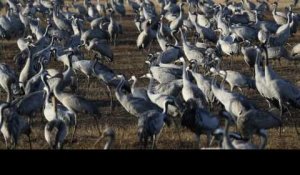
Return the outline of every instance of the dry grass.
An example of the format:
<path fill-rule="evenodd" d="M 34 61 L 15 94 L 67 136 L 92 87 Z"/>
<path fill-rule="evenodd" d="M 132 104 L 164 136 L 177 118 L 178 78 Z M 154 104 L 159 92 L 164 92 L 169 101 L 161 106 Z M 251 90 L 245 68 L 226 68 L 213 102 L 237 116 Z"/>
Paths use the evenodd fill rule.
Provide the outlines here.
<path fill-rule="evenodd" d="M 91 85 L 89 91 L 87 90 L 86 77 L 80 74 L 79 76 L 80 82 L 79 91 L 79 95 L 83 96 L 89 99 L 98 100 L 100 103 L 103 118 L 99 120 L 102 128 L 106 125 L 113 127 L 117 133 L 114 148 L 119 149 L 139 149 L 136 131 L 137 119 L 129 114 L 121 107 L 119 103 L 115 100 L 116 106 L 112 115 L 109 114 L 109 99 L 106 93 L 106 88 L 102 85 L 94 78 L 91 79 Z M 106 64 L 118 73 L 125 74 L 126 77 L 133 75 L 139 76 L 147 72 L 147 67 L 144 63 L 145 54 L 137 50 L 135 42 L 138 34 L 133 22 L 133 15 L 131 10 L 127 12 L 127 16 L 122 18 L 122 22 L 124 34 L 120 36 L 117 46 L 112 48 L 114 52 L 115 58 L 114 62 Z M 93 144 L 99 137 L 92 118 L 88 116 L 79 115 L 78 123 L 77 142 L 73 143 L 69 143 L 70 139 L 68 135 L 64 149 L 93 149 Z M 180 143 L 174 124 L 169 128 L 164 129 L 158 144 L 158 149 L 194 149 L 194 139 L 193 134 L 186 129 L 180 128 L 180 134 L 183 141 Z M 285 130 L 280 138 L 277 128 L 269 131 L 269 136 L 267 149 L 296 149 L 300 148 L 300 143 L 295 130 L 289 122 L 285 121 Z M 33 122 L 33 127 L 32 140 L 34 149 L 47 149 L 48 146 L 44 138 L 44 133 L 45 120 L 39 115 Z M 300 81 L 300 73 L 299 64 L 294 65 L 283 60 L 281 66 L 275 65 L 274 68 L 281 76 L 295 83 Z M 1 61 L 13 65 L 13 56 L 19 52 L 15 41 L 0 41 L 0 51 Z M 266 109 L 267 105 L 256 91 L 245 90 L 245 94 L 260 107 Z M 249 75 L 250 73 L 241 57 L 234 57 L 234 63 L 233 70 L 237 70 Z M 25 136 L 21 136 L 18 149 L 28 149 L 29 145 Z M 290 43 L 293 45 L 299 41 L 299 31 L 295 37 L 290 39 Z M 139 80 L 137 86 L 146 86 L 149 81 L 143 80 Z M 60 63 L 51 63 L 49 68 L 59 67 L 61 69 Z M 7 94 L 1 89 L 0 99 L 4 100 Z M 229 59 L 225 57 L 224 69 L 228 68 Z M 5 147 L 3 138 L 1 136 L 0 149 L 4 149 Z M 295 118 L 298 118 L 298 110 L 291 110 L 292 113 Z M 102 142 L 95 147 L 98 149 L 103 147 L 104 143 Z M 200 143 L 205 144 L 205 139 L 203 136 Z M 86 54 L 86 59 L 89 59 L 92 55 Z M 158 51 L 157 47 L 154 47 L 153 51 Z"/>

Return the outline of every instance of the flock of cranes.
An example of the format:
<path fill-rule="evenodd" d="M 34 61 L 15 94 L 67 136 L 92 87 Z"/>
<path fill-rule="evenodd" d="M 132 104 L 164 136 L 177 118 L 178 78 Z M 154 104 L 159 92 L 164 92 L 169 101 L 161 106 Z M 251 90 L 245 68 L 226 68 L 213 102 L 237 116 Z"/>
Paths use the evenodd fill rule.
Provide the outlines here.
<path fill-rule="evenodd" d="M 7 148 L 16 148 L 20 135 L 24 134 L 28 136 L 30 147 L 32 143 L 30 135 L 34 117 L 40 114 L 45 118 L 44 137 L 50 148 L 61 150 L 71 128 L 71 144 L 76 134 L 79 114 L 92 116 L 95 121 L 88 126 L 95 125 L 100 136 L 95 145 L 104 138 L 109 137 L 104 149 L 110 149 L 118 135 L 112 127 L 101 131 L 99 120 L 103 115 L 98 106 L 91 100 L 78 95 L 79 80 L 78 72 L 84 73 L 89 91 L 90 77 L 94 77 L 105 86 L 110 99 L 110 111 L 113 115 L 114 97 L 129 114 L 136 117 L 138 141 L 142 148 L 148 148 L 150 141 L 152 149 L 159 146 L 159 138 L 165 125 L 169 126 L 174 123 L 178 135 L 181 141 L 179 126 L 187 128 L 196 136 L 196 148 L 213 149 L 212 145 L 218 145 L 216 149 L 264 149 L 267 145 L 267 129 L 280 128 L 279 133 L 284 126 L 283 120 L 284 116 L 293 121 L 298 135 L 297 123 L 289 111 L 290 108 L 300 109 L 300 89 L 279 75 L 268 62 L 283 58 L 289 61 L 298 59 L 300 54 L 299 44 L 295 45 L 290 52 L 287 48 L 288 40 L 297 32 L 300 16 L 291 8 L 299 2 L 295 0 L 281 12 L 278 9 L 278 1 L 259 0 L 255 3 L 250 0 L 242 0 L 238 2 L 227 0 L 222 3 L 217 3 L 212 0 L 187 0 L 187 2 L 172 0 L 159 0 L 155 2 L 148 0 L 111 0 L 104 3 L 99 1 L 83 0 L 83 2 L 58 0 L 8 0 L 0 6 L 7 13 L 0 16 L 0 36 L 2 40 L 16 40 L 20 52 L 13 57 L 16 69 L 2 61 L 0 65 L 0 85 L 7 94 L 6 101 L 0 103 L 0 130 L 4 137 Z M 145 55 L 145 62 L 149 67 L 141 77 L 132 76 L 129 80 L 122 74 L 118 74 L 104 63 L 105 61 L 114 63 L 115 58 L 112 47 L 119 45 L 119 35 L 125 34 L 126 29 L 121 26 L 125 16 L 129 14 L 125 8 L 125 3 L 131 8 L 135 16 L 132 22 L 138 31 L 136 46 Z M 229 58 L 231 69 L 236 55 L 241 55 L 253 76 L 247 76 L 236 70 L 224 69 L 224 59 Z M 251 101 L 251 96 L 245 94 L 243 88 L 251 88 L 263 97 L 269 105 L 269 109 L 261 109 Z M 57 61 L 65 67 L 63 72 L 47 66 L 53 61 Z M 136 87 L 136 83 L 141 78 L 149 79 L 148 87 Z M 200 135 L 207 135 L 207 145 L 200 144 Z M 87 59 L 83 51 L 94 54 L 91 59 Z M 259 146 L 252 140 L 255 135 L 260 138 Z M 236 132 L 229 131 L 229 125 L 235 126 Z M 268 20 L 264 17 L 270 12 L 273 19 Z M 159 47 L 159 52 L 150 51 Z M 226 88 L 225 83 L 229 83 L 230 89 Z M 235 87 L 241 92 L 235 92 Z"/>

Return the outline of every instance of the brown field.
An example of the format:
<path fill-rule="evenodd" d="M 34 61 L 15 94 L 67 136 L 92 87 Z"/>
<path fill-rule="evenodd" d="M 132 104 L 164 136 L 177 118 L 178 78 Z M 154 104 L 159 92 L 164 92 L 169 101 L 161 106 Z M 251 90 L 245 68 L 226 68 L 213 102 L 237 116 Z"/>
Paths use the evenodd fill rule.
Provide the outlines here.
<path fill-rule="evenodd" d="M 116 135 L 116 139 L 114 145 L 114 149 L 139 149 L 137 134 L 137 119 L 129 114 L 120 106 L 119 102 L 114 99 L 116 105 L 112 115 L 109 114 L 109 99 L 106 93 L 106 88 L 95 78 L 91 78 L 90 91 L 87 90 L 86 77 L 79 73 L 79 95 L 83 96 L 86 98 L 99 101 L 101 111 L 103 116 L 99 121 L 102 129 L 107 125 L 115 129 Z M 124 74 L 127 78 L 133 75 L 140 76 L 147 73 L 147 66 L 144 62 L 145 54 L 137 49 L 136 44 L 136 40 L 138 32 L 134 25 L 133 19 L 134 17 L 132 11 L 127 9 L 127 16 L 122 18 L 122 22 L 124 34 L 119 37 L 116 48 L 112 46 L 114 53 L 114 62 L 106 64 L 116 72 Z M 70 143 L 70 133 L 65 142 L 64 149 L 94 149 L 93 145 L 99 137 L 92 117 L 80 115 L 78 117 L 78 129 L 75 143 Z M 174 124 L 170 127 L 165 127 L 157 145 L 158 149 L 194 149 L 194 135 L 188 130 L 184 128 L 180 128 L 181 141 L 180 143 Z M 284 120 L 284 131 L 280 137 L 277 129 L 270 129 L 269 133 L 267 149 L 300 149 L 300 144 L 299 139 L 292 124 L 289 120 Z M 278 74 L 296 84 L 300 81 L 300 63 L 288 62 L 282 59 L 281 65 L 274 63 L 273 67 Z M 39 114 L 33 121 L 32 143 L 34 149 L 49 149 L 44 137 L 44 133 L 45 119 Z M 15 41 L 0 41 L 0 61 L 13 65 L 13 56 L 19 52 Z M 267 109 L 267 104 L 263 98 L 256 91 L 244 89 L 247 97 L 255 102 L 259 107 Z M 250 72 L 243 60 L 241 56 L 234 58 L 234 64 L 232 69 L 250 75 Z M 29 149 L 29 145 L 26 136 L 21 136 L 17 149 Z M 289 41 L 292 46 L 299 42 L 300 31 Z M 300 121 L 298 115 L 299 110 L 291 109 L 293 117 L 297 119 L 300 125 Z M 53 62 L 47 68 L 53 68 L 57 67 L 62 70 L 61 63 Z M 147 86 L 148 80 L 139 80 L 137 86 Z M 224 69 L 228 68 L 229 58 L 224 56 Z M 6 94 L 1 88 L 0 100 L 6 100 Z M 0 149 L 5 149 L 4 139 L 0 136 Z M 155 41 L 152 52 L 159 51 L 158 45 Z M 97 145 L 96 149 L 103 149 L 104 141 Z M 206 137 L 202 136 L 201 141 L 203 146 L 206 142 Z M 92 55 L 87 53 L 85 59 L 90 59 Z M 126 3 L 128 9 L 128 4 Z"/>

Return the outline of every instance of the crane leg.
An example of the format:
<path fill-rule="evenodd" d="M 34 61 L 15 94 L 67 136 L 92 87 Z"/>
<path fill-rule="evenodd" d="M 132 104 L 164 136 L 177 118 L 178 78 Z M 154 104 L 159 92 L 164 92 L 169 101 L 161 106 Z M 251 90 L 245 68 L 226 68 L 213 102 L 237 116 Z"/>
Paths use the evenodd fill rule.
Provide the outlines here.
<path fill-rule="evenodd" d="M 212 139 L 211 138 L 211 134 L 207 134 L 206 137 L 207 135 L 207 147 L 211 146 L 210 145 L 210 143 Z"/>
<path fill-rule="evenodd" d="M 153 40 L 151 40 L 149 45 L 148 54 L 151 50 L 151 48 Z"/>
<path fill-rule="evenodd" d="M 74 140 L 74 138 L 77 128 L 77 122 L 74 126 L 74 128 L 71 138 L 71 144 Z"/>
<path fill-rule="evenodd" d="M 144 149 L 147 149 L 148 141 L 148 137 L 144 137 L 143 140 L 144 138 Z"/>
<path fill-rule="evenodd" d="M 143 136 L 139 135 L 139 149 L 142 149 L 143 147 Z"/>
<path fill-rule="evenodd" d="M 281 137 L 282 133 L 282 126 L 280 126 L 279 129 L 279 137 Z"/>
<path fill-rule="evenodd" d="M 279 101 L 280 113 L 280 117 L 282 117 L 283 113 L 283 107 L 281 103 L 281 101 Z"/>
<path fill-rule="evenodd" d="M 215 139 L 215 136 L 212 136 L 210 140 L 210 142 L 208 146 L 209 147 L 211 147 Z"/>
<path fill-rule="evenodd" d="M 180 143 L 179 146 L 183 145 L 182 144 L 180 133 L 178 125 L 175 119 L 173 117 L 173 119 L 177 133 L 178 134 L 179 142 Z"/>
<path fill-rule="evenodd" d="M 268 104 L 269 108 L 271 108 L 271 104 L 267 98 L 266 101 Z"/>
<path fill-rule="evenodd" d="M 300 136 L 300 131 L 299 133 L 298 127 L 296 122 L 292 116 L 289 110 L 288 111 L 289 115 L 294 125 L 295 130 L 297 134 L 297 136 Z"/>
<path fill-rule="evenodd" d="M 101 130 L 100 130 L 97 116 L 94 116 L 96 127 L 99 134 L 101 137 Z"/>
<path fill-rule="evenodd" d="M 152 140 L 152 149 L 156 149 L 156 141 L 157 139 L 156 134 L 154 134 Z"/>
<path fill-rule="evenodd" d="M 196 149 L 200 148 L 200 140 L 201 136 L 196 134 L 195 135 L 195 142 L 194 149 Z"/>
<path fill-rule="evenodd" d="M 116 45 L 116 41 L 117 35 L 114 35 L 114 48 Z"/>
<path fill-rule="evenodd" d="M 28 134 L 28 138 L 30 149 L 31 151 L 32 147 L 32 146 L 30 134 Z"/>
<path fill-rule="evenodd" d="M 14 140 L 12 149 L 16 149 L 17 145 L 17 142 L 15 141 Z"/>
<path fill-rule="evenodd" d="M 88 92 L 90 92 L 90 77 L 91 76 L 87 75 L 88 83 L 87 87 L 88 85 Z M 78 80 L 78 79 L 77 78 L 77 80 Z"/>
<path fill-rule="evenodd" d="M 156 138 L 156 143 L 155 143 L 157 146 L 158 141 L 163 130 L 165 126 L 165 123 L 164 123 L 161 130 L 160 131 L 157 135 Z"/>
<path fill-rule="evenodd" d="M 241 94 L 245 94 L 244 93 L 241 87 L 238 87 L 238 88 L 241 92 Z"/>
<path fill-rule="evenodd" d="M 7 143 L 7 138 L 4 137 L 5 141 L 6 149 L 9 149 L 8 142 Z"/>
<path fill-rule="evenodd" d="M 107 84 L 106 87 L 109 93 L 108 95 L 110 98 L 110 114 L 112 114 L 113 108 L 113 98 L 111 90 L 109 86 Z"/>

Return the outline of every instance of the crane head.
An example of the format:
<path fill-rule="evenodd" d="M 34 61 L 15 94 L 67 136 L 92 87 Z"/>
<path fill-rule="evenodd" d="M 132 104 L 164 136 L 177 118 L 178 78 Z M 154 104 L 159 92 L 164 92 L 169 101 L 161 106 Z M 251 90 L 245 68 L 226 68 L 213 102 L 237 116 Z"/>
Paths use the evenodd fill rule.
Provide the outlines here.
<path fill-rule="evenodd" d="M 226 76 L 226 71 L 222 70 L 220 70 L 219 73 L 221 75 Z"/>
<path fill-rule="evenodd" d="M 140 78 L 152 78 L 152 74 L 151 73 L 147 73 L 147 74 L 141 76 Z"/>
<path fill-rule="evenodd" d="M 136 81 L 137 80 L 136 76 L 132 75 L 130 79 L 127 81 Z"/>
<path fill-rule="evenodd" d="M 219 116 L 224 117 L 227 121 L 228 119 L 229 123 L 235 123 L 235 120 L 230 113 L 224 110 L 220 110 L 222 111 L 219 111 Z"/>
<path fill-rule="evenodd" d="M 105 129 L 103 133 L 103 136 L 106 137 L 108 137 L 115 138 L 115 134 L 116 135 L 114 130 L 110 127 L 109 127 L 105 128 Z"/>
<path fill-rule="evenodd" d="M 216 73 L 217 72 L 215 68 L 213 67 L 211 67 L 210 70 L 211 73 Z"/>

